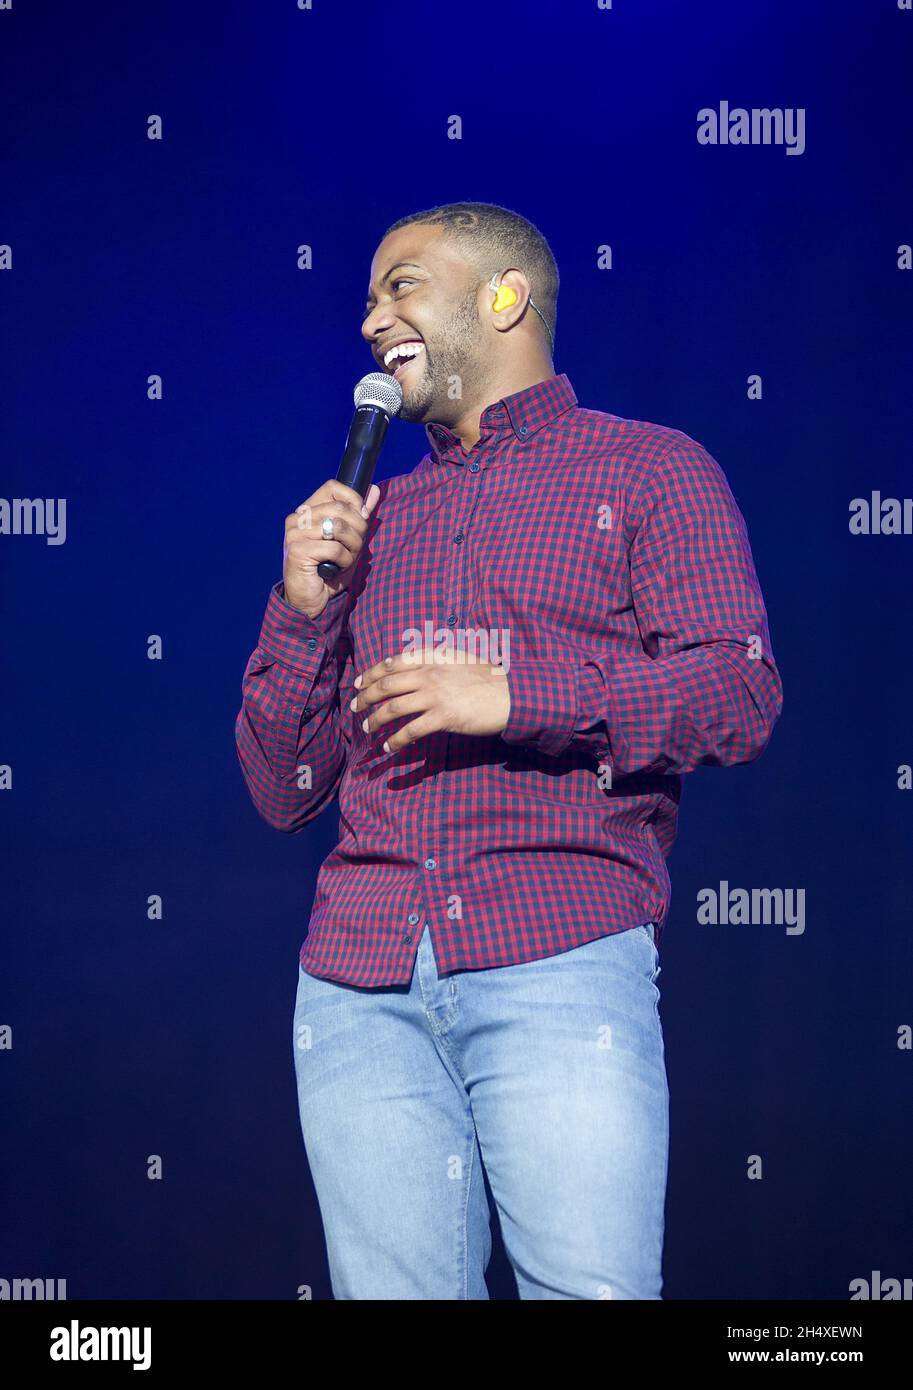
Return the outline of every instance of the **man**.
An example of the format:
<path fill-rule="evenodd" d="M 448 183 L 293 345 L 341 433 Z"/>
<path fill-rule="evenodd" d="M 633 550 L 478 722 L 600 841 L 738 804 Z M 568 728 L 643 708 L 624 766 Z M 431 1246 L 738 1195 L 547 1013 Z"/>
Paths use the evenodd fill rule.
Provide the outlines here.
<path fill-rule="evenodd" d="M 375 253 L 362 332 L 380 369 L 394 372 L 403 389 L 402 419 L 424 423 L 429 449 L 413 472 L 373 485 L 366 499 L 330 480 L 285 519 L 284 579 L 270 593 L 259 642 L 245 671 L 236 745 L 251 798 L 270 826 L 295 833 L 339 795 L 339 843 L 320 868 L 309 933 L 300 955 L 293 1038 L 302 1131 L 322 1214 L 336 1299 L 485 1299 L 493 1202 L 522 1299 L 659 1299 L 668 1149 L 668 1090 L 658 1005 L 659 945 L 670 902 L 665 860 L 674 839 L 681 775 L 701 764 L 747 763 L 763 751 L 782 706 L 782 692 L 744 523 L 718 463 L 684 432 L 579 406 L 569 379 L 551 364 L 559 274 L 547 242 L 525 218 L 492 204 L 462 203 L 431 209 L 393 224 Z M 330 558 L 343 568 L 326 584 L 315 567 Z"/>

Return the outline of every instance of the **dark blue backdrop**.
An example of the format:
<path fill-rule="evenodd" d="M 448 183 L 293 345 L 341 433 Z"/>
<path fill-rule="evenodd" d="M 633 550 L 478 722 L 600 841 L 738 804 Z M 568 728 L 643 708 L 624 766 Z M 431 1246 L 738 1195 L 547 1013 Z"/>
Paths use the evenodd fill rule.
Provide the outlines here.
<path fill-rule="evenodd" d="M 469 198 L 503 203 L 531 218 L 551 241 L 562 275 L 555 362 L 585 405 L 686 430 L 721 462 L 747 520 L 785 687 L 785 712 L 761 761 L 735 770 L 701 769 L 686 780 L 661 978 L 672 1119 L 665 1297 L 848 1298 L 852 1279 L 910 1275 L 911 1069 L 911 926 L 913 793 L 898 786 L 898 768 L 911 762 L 911 536 L 850 535 L 851 499 L 910 492 L 912 273 L 898 267 L 898 247 L 913 241 L 910 135 L 913 15 L 890 0 L 770 0 L 763 6 L 676 0 L 462 5 L 268 2 L 16 4 L 0 15 L 3 187 L 0 236 L 13 258 L 2 276 L 3 498 L 67 498 L 67 541 L 2 534 L 1 761 L 13 774 L 0 799 L 4 845 L 0 1082 L 2 1089 L 0 1278 L 65 1278 L 67 1297 L 295 1299 L 301 1286 L 330 1297 L 320 1223 L 298 1126 L 290 1034 L 298 957 L 320 862 L 336 839 L 335 808 L 296 838 L 270 831 L 247 800 L 232 740 L 242 673 L 281 562 L 282 518 L 336 470 L 355 380 L 373 365 L 358 332 L 373 250 L 391 220 L 434 203 Z M 806 928 L 699 925 L 696 894 L 718 884 L 805 890 Z M 806 148 L 699 145 L 697 111 L 730 105 L 806 110 Z M 420 426 L 392 427 L 381 474 L 411 471 L 426 446 Z M 514 1296 L 502 1251 L 490 1270 L 493 1297 Z M 313 270 L 296 268 L 298 245 L 313 246 Z M 146 399 L 151 373 L 163 376 L 163 400 Z M 163 920 L 147 920 L 150 894 L 163 896 Z M 162 116 L 163 140 L 146 139 L 149 115 Z M 147 659 L 149 634 L 161 635 L 163 660 Z M 148 1179 L 148 1155 L 161 1155 L 162 1181 Z M 462 141 L 446 138 L 451 115 L 463 117 Z M 749 1155 L 762 1156 L 763 1179 L 748 1180 Z M 598 269 L 598 246 L 612 246 L 613 269 Z M 747 399 L 750 375 L 763 378 L 763 399 Z"/>

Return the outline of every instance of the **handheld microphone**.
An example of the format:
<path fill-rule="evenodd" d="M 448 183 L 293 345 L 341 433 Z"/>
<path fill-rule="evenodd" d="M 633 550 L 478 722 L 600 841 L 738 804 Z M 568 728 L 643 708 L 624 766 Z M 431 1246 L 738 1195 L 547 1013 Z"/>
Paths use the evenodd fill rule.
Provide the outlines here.
<path fill-rule="evenodd" d="M 376 463 L 385 438 L 390 419 L 399 413 L 403 398 L 402 386 L 393 376 L 380 372 L 371 372 L 358 382 L 354 392 L 355 410 L 336 478 L 365 498 L 370 488 Z M 318 564 L 317 573 L 325 580 L 334 579 L 340 572 L 340 565 L 326 559 Z"/>

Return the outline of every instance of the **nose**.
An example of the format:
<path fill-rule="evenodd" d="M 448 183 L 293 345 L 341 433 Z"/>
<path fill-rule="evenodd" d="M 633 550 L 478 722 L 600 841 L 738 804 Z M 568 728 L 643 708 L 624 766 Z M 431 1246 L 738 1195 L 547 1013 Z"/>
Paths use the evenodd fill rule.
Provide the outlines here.
<path fill-rule="evenodd" d="M 382 333 L 389 330 L 395 324 L 395 317 L 391 307 L 385 307 L 378 304 L 363 321 L 361 327 L 362 336 L 369 345 L 373 347 L 373 340 Z"/>

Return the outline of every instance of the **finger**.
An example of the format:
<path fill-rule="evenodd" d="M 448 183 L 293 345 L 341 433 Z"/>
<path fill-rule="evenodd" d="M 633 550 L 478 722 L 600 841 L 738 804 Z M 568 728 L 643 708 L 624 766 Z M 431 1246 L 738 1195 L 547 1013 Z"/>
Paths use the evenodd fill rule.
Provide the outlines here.
<path fill-rule="evenodd" d="M 372 484 L 364 500 L 364 504 L 361 508 L 361 515 L 366 518 L 369 516 L 380 496 L 380 490 L 377 484 Z"/>
<path fill-rule="evenodd" d="M 328 517 L 333 521 L 333 539 L 344 539 L 351 545 L 356 537 L 361 541 L 368 527 L 368 521 L 345 501 L 319 503 L 308 500 L 285 518 L 285 534 L 287 539 L 301 534 L 323 539 L 323 524 Z"/>
<path fill-rule="evenodd" d="M 324 533 L 321 518 L 308 525 L 298 525 L 290 528 L 286 535 L 287 543 L 304 540 L 309 542 L 328 540 L 342 544 L 354 554 L 360 553 L 364 543 L 362 534 L 348 523 L 337 516 L 334 520 L 332 534 L 328 536 Z"/>
<path fill-rule="evenodd" d="M 358 689 L 364 689 L 373 681 L 379 679 L 381 675 L 392 673 L 400 669 L 397 665 L 398 658 L 393 656 L 387 656 L 379 662 L 373 665 L 355 677 L 353 684 Z"/>
<path fill-rule="evenodd" d="M 393 674 L 406 670 L 414 670 L 425 665 L 436 664 L 434 654 L 423 647 L 417 652 L 403 653 L 386 657 L 374 665 L 366 669 L 356 677 L 353 683 L 356 689 L 364 689 L 372 681 L 386 674 Z"/>
<path fill-rule="evenodd" d="M 437 714 L 429 713 L 413 720 L 384 741 L 384 751 L 392 753 L 415 742 L 425 736 L 440 731 L 443 727 Z"/>
<path fill-rule="evenodd" d="M 362 536 L 367 528 L 367 522 L 353 509 L 339 502 L 313 505 L 307 502 L 286 518 L 286 532 L 303 531 L 321 532 L 324 520 L 328 518 L 332 519 L 335 535 L 340 535 L 345 528 L 352 535 Z"/>
<path fill-rule="evenodd" d="M 407 715 L 427 712 L 429 708 L 428 692 L 417 691 L 391 697 L 370 710 L 368 714 L 362 721 L 362 731 L 371 736 L 382 726 Z"/>
<path fill-rule="evenodd" d="M 406 670 L 399 672 L 385 672 L 376 680 L 360 688 L 359 693 L 351 703 L 351 708 L 361 710 L 394 696 L 418 690 L 420 682 L 417 672 Z"/>
<path fill-rule="evenodd" d="M 337 540 L 309 539 L 303 541 L 290 543 L 285 546 L 286 553 L 295 565 L 305 565 L 316 560 L 320 563 L 327 559 L 333 561 L 343 568 L 347 568 L 355 562 L 356 556 Z"/>
<path fill-rule="evenodd" d="M 307 501 L 313 506 L 337 502 L 345 504 L 360 515 L 364 499 L 357 491 L 336 479 L 328 479 Z"/>

